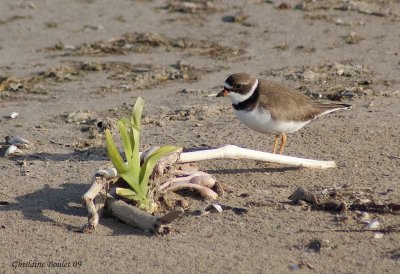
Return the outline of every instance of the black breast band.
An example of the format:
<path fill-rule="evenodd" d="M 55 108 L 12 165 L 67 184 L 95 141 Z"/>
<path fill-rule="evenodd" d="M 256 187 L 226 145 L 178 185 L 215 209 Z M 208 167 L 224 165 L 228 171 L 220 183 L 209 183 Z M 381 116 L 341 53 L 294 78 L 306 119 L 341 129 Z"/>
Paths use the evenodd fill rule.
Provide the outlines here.
<path fill-rule="evenodd" d="M 237 104 L 232 104 L 233 108 L 236 110 L 245 110 L 250 111 L 254 109 L 256 107 L 258 98 L 259 98 L 259 93 L 258 89 L 259 87 L 257 86 L 252 95 L 247 99 Z"/>

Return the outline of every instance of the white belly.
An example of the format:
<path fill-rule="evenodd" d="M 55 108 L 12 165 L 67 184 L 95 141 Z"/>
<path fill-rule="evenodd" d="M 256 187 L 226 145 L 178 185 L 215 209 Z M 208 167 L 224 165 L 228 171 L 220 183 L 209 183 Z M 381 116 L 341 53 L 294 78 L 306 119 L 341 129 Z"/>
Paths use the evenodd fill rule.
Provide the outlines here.
<path fill-rule="evenodd" d="M 253 130 L 262 133 L 271 134 L 292 133 L 298 130 L 307 124 L 310 121 L 304 122 L 278 121 L 272 119 L 270 112 L 259 108 L 255 108 L 255 109 L 251 111 L 247 111 L 243 110 L 238 111 L 234 109 L 234 112 L 239 119 L 244 125 Z"/>

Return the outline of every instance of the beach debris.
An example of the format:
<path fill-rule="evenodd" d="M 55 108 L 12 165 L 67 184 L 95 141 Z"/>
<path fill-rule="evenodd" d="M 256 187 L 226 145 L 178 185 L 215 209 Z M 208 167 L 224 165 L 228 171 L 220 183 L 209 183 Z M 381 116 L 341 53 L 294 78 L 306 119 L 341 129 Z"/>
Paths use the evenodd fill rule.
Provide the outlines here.
<path fill-rule="evenodd" d="M 183 174 L 185 176 L 176 177 L 160 185 L 159 190 L 161 193 L 165 193 L 168 191 L 174 192 L 183 189 L 189 189 L 196 190 L 202 197 L 207 199 L 214 200 L 218 198 L 218 194 L 211 189 L 215 184 L 215 178 L 211 175 L 207 173 L 199 171 L 194 171 L 196 172 Z"/>
<path fill-rule="evenodd" d="M 310 270 L 314 270 L 315 268 L 316 267 L 304 260 L 303 260 L 298 263 L 290 263 L 289 265 L 289 269 L 293 271 L 298 271 L 306 268 Z"/>
<path fill-rule="evenodd" d="M 6 144 L 17 146 L 19 148 L 28 148 L 30 144 L 31 143 L 27 140 L 19 136 L 6 136 L 5 138 Z"/>
<path fill-rule="evenodd" d="M 326 10 L 330 10 L 353 11 L 363 14 L 381 17 L 395 16 L 389 9 L 387 2 L 381 1 L 362 1 L 358 0 L 344 1 L 333 1 L 329 0 L 315 1 L 303 0 L 297 4 L 295 8 L 306 11 Z"/>
<path fill-rule="evenodd" d="M 218 213 L 222 213 L 223 211 L 223 209 L 221 205 L 216 203 L 212 203 L 211 206 L 211 208 L 215 209 Z"/>
<path fill-rule="evenodd" d="M 104 41 L 99 41 L 80 45 L 68 50 L 58 45 L 46 49 L 46 50 L 57 51 L 66 51 L 63 55 L 86 56 L 126 55 L 130 52 L 137 52 L 139 53 L 148 52 L 156 48 L 164 47 L 171 51 L 175 50 L 181 52 L 185 52 L 190 55 L 198 55 L 220 60 L 225 60 L 239 57 L 245 54 L 246 52 L 244 48 L 229 47 L 213 41 L 207 40 L 200 40 L 185 38 L 172 38 L 166 37 L 157 33 L 147 32 L 135 32 L 133 33 L 127 33 L 121 36 Z"/>
<path fill-rule="evenodd" d="M 19 113 L 17 112 L 12 112 L 9 117 L 12 119 L 14 119 L 18 117 L 19 115 Z"/>
<path fill-rule="evenodd" d="M 365 39 L 364 37 L 359 34 L 355 32 L 351 32 L 347 35 L 342 37 L 344 38 L 345 43 L 350 44 L 356 44 Z"/>
<path fill-rule="evenodd" d="M 380 228 L 381 227 L 379 221 L 377 220 L 369 220 L 365 222 L 366 225 L 361 229 L 363 230 L 376 230 Z"/>
<path fill-rule="evenodd" d="M 11 147 L 10 145 L 6 151 L 4 156 L 7 157 L 11 157 L 18 156 L 23 154 L 22 150 L 20 150 L 17 146 L 13 145 L 11 145 Z"/>
<path fill-rule="evenodd" d="M 165 8 L 173 12 L 191 13 L 193 14 L 201 12 L 206 12 L 208 13 L 217 11 L 217 9 L 216 5 L 212 1 L 206 0 L 199 0 L 195 1 L 187 0 L 169 0 Z"/>
<path fill-rule="evenodd" d="M 307 246 L 306 246 L 308 250 L 315 252 L 320 252 L 322 245 L 322 241 L 319 239 L 314 239 L 310 241 Z"/>
<path fill-rule="evenodd" d="M 93 112 L 89 110 L 76 110 L 68 115 L 66 119 L 66 122 L 69 123 L 84 123 L 93 118 Z"/>
<path fill-rule="evenodd" d="M 352 211 L 359 214 L 359 212 L 368 212 L 381 213 L 400 214 L 400 203 L 383 202 L 376 198 L 370 189 L 355 189 L 347 187 L 338 187 L 328 188 L 321 190 L 309 191 L 302 187 L 298 187 L 288 198 L 292 203 L 297 204 L 301 201 L 306 202 L 312 210 L 317 210 L 337 212 L 345 212 Z M 370 217 L 364 213 L 360 213 L 366 218 Z"/>
<path fill-rule="evenodd" d="M 234 16 L 230 15 L 225 16 L 222 18 L 223 22 L 232 23 L 236 23 L 240 24 L 244 26 L 251 27 L 255 25 L 247 21 L 251 17 L 246 13 L 245 13 L 243 9 L 241 9 L 233 15 Z"/>
<path fill-rule="evenodd" d="M 105 209 L 109 214 L 132 226 L 145 230 L 155 232 L 159 232 L 161 226 L 170 223 L 180 217 L 183 213 L 183 209 L 178 207 L 162 216 L 154 216 L 136 207 L 121 200 L 114 198 L 111 194 L 110 188 L 118 179 L 118 175 L 115 168 L 107 168 L 109 169 L 100 170 L 96 172 L 89 190 L 83 195 L 82 199 L 89 213 L 88 222 L 82 229 L 82 232 L 88 233 L 93 231 L 98 224 L 100 216 Z"/>
<path fill-rule="evenodd" d="M 277 6 L 275 8 L 280 10 L 284 10 L 291 9 L 291 5 L 287 3 L 283 2 L 281 3 Z"/>
<path fill-rule="evenodd" d="M 365 223 L 369 221 L 370 221 L 370 216 L 367 212 L 363 212 L 358 211 L 354 212 L 356 213 L 356 219 L 358 223 Z"/>
<path fill-rule="evenodd" d="M 171 154 L 161 159 L 154 168 L 151 177 L 153 182 L 157 182 L 159 186 L 154 188 L 154 197 L 161 197 L 167 193 L 183 189 L 193 189 L 199 192 L 201 196 L 207 200 L 214 200 L 218 198 L 218 194 L 210 188 L 215 186 L 215 179 L 212 175 L 193 169 L 189 171 L 179 170 L 178 165 L 200 161 L 222 158 L 241 159 L 249 159 L 265 161 L 297 166 L 313 168 L 327 168 L 334 167 L 336 163 L 329 161 L 320 161 L 293 157 L 257 151 L 241 148 L 232 145 L 228 145 L 217 149 L 211 149 L 198 151 L 184 152 L 179 151 Z M 91 231 L 97 226 L 99 218 L 104 207 L 104 203 L 106 199 L 106 195 L 112 185 L 115 187 L 114 183 L 118 181 L 119 177 L 118 173 L 114 167 L 96 172 L 93 178 L 91 187 L 82 198 L 89 212 L 88 222 L 83 231 Z M 221 206 L 223 210 L 229 209 L 239 215 L 247 212 L 247 209 L 243 208 Z M 142 153 L 144 159 L 155 148 L 150 148 L 146 151 Z M 221 209 L 217 205 L 213 207 L 218 211 Z M 162 178 L 168 178 L 165 181 L 163 182 Z M 96 199 L 99 194 L 102 198 Z"/>
<path fill-rule="evenodd" d="M 384 233 L 378 232 L 376 233 L 374 233 L 374 238 L 376 239 L 380 239 L 384 237 Z"/>
<path fill-rule="evenodd" d="M 181 153 L 178 163 L 194 162 L 203 160 L 218 159 L 228 158 L 229 159 L 248 159 L 261 161 L 272 162 L 288 165 L 301 167 L 316 168 L 324 169 L 328 168 L 332 168 L 336 166 L 335 161 L 321 161 L 317 160 L 305 159 L 283 155 L 276 154 L 248 149 L 232 145 L 227 145 L 220 148 L 214 149 L 210 149 L 188 152 Z"/>

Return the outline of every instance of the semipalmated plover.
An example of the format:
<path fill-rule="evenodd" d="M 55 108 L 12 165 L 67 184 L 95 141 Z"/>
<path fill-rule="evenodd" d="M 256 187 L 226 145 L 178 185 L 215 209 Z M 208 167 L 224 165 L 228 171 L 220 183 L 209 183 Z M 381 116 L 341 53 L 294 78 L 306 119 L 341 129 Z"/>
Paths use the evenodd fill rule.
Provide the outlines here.
<path fill-rule="evenodd" d="M 292 133 L 300 129 L 315 118 L 337 110 L 351 108 L 350 104 L 328 103 L 323 103 L 313 100 L 294 89 L 278 83 L 255 78 L 248 74 L 244 73 L 231 74 L 225 81 L 224 88 L 216 97 L 226 96 L 230 97 L 235 114 L 243 124 L 249 128 L 261 133 L 270 134 L 275 134 L 273 153 L 277 153 L 279 138 L 281 138 L 281 143 L 279 153 L 282 154 L 287 140 L 286 133 Z"/>

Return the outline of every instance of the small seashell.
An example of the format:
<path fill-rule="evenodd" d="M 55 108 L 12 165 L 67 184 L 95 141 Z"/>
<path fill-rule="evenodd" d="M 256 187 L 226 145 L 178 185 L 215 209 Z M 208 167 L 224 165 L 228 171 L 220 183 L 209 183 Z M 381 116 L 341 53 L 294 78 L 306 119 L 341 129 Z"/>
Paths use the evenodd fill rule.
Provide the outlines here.
<path fill-rule="evenodd" d="M 117 177 L 118 175 L 118 173 L 116 169 L 114 168 L 105 168 L 107 169 L 102 169 L 97 171 L 95 174 L 95 176 L 103 176 L 107 179 L 112 179 Z"/>
<path fill-rule="evenodd" d="M 218 213 L 222 213 L 223 211 L 222 207 L 220 207 L 222 206 L 216 203 L 214 203 L 210 205 L 215 209 L 215 211 L 216 209 Z"/>
<path fill-rule="evenodd" d="M 369 221 L 370 219 L 370 217 L 368 213 L 366 212 L 361 212 L 357 213 L 357 221 L 360 223 L 365 223 Z"/>
<path fill-rule="evenodd" d="M 358 203 L 362 204 L 366 204 L 371 202 L 371 200 L 366 198 L 360 198 L 359 200 L 358 198 Z"/>
<path fill-rule="evenodd" d="M 21 155 L 22 153 L 22 152 L 17 146 L 13 145 L 11 145 L 6 151 L 4 156 L 6 157 L 10 157 L 18 155 Z"/>
<path fill-rule="evenodd" d="M 68 45 L 64 45 L 64 49 L 67 50 L 75 50 L 77 47 L 74 45 L 70 45 L 66 44 Z"/>
<path fill-rule="evenodd" d="M 343 25 L 344 23 L 343 19 L 341 18 L 335 18 L 334 21 L 336 25 Z"/>
<path fill-rule="evenodd" d="M 13 112 L 10 114 L 10 118 L 13 119 L 18 118 L 16 117 L 20 114 L 17 112 Z"/>
<path fill-rule="evenodd" d="M 379 232 L 377 233 L 375 233 L 374 236 L 375 239 L 379 239 L 383 238 L 384 234 Z"/>
<path fill-rule="evenodd" d="M 17 136 L 6 136 L 5 139 L 7 144 L 14 145 L 20 148 L 27 148 L 29 146 L 30 142 L 27 140 L 21 137 Z"/>
<path fill-rule="evenodd" d="M 380 228 L 380 224 L 378 220 L 370 220 L 365 222 L 366 224 L 363 229 L 366 230 L 371 230 L 378 229 Z"/>

